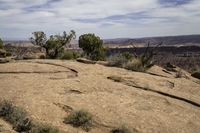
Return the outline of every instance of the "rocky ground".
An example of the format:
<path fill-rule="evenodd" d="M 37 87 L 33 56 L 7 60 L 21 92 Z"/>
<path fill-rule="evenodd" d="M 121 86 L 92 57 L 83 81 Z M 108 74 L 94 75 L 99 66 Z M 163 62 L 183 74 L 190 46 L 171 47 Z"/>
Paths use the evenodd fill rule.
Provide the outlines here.
<path fill-rule="evenodd" d="M 51 124 L 59 128 L 64 133 L 81 133 L 86 132 L 79 128 L 75 128 L 70 125 L 67 125 L 63 123 L 64 118 L 73 110 L 85 109 L 93 115 L 94 123 L 91 133 L 109 133 L 112 128 L 125 125 L 140 133 L 199 133 L 200 129 L 200 81 L 191 77 L 189 73 L 182 71 L 182 75 L 180 78 L 176 78 L 176 73 L 167 71 L 162 68 L 155 66 L 146 73 L 133 72 L 123 69 L 112 67 L 108 67 L 97 64 L 86 64 L 73 61 L 47 60 L 27 60 L 25 61 L 16 61 L 0 64 L 0 100 L 4 99 L 13 101 L 18 106 L 23 107 L 34 120 Z M 0 117 L 0 132 L 14 132 L 11 126 L 2 119 Z"/>

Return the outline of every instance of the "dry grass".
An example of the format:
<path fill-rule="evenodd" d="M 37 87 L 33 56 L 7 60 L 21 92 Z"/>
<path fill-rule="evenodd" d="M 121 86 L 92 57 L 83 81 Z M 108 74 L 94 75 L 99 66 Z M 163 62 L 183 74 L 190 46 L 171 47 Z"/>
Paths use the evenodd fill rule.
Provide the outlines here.
<path fill-rule="evenodd" d="M 92 115 L 88 112 L 84 110 L 77 110 L 79 111 L 75 111 L 70 114 L 70 115 L 65 118 L 64 123 L 69 124 L 70 124 L 75 127 L 80 127 L 86 131 L 89 131 L 91 129 L 92 125 Z"/>

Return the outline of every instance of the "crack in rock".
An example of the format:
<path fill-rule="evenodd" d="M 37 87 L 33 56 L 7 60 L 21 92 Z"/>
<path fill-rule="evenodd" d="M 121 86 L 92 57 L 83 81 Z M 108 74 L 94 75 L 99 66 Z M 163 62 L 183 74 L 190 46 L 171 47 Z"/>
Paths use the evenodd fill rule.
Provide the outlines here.
<path fill-rule="evenodd" d="M 113 81 L 121 83 L 125 85 L 133 87 L 139 89 L 146 91 L 148 91 L 159 94 L 163 96 L 164 96 L 178 100 L 185 102 L 197 107 L 200 107 L 200 104 L 191 100 L 181 97 L 170 94 L 160 91 L 151 89 L 147 87 L 142 87 L 135 84 L 135 83 L 133 84 L 131 80 L 131 82 L 127 81 L 120 77 L 116 77 L 112 76 L 114 77 L 108 77 L 108 79 L 113 80 Z"/>

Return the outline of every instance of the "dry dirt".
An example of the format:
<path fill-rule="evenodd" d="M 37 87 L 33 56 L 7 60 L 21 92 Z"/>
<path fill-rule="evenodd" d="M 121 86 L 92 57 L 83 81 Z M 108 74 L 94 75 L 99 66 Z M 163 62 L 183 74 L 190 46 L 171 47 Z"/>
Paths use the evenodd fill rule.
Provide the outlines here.
<path fill-rule="evenodd" d="M 188 73 L 184 72 L 185 76 L 181 78 L 175 78 L 175 73 L 171 72 L 164 72 L 162 68 L 155 66 L 146 73 L 133 72 L 118 68 L 105 66 L 97 64 L 85 64 L 74 61 L 46 60 L 28 60 L 26 61 L 15 61 L 4 64 L 0 64 L 0 100 L 4 99 L 13 101 L 18 106 L 25 108 L 30 116 L 35 120 L 51 124 L 59 128 L 64 133 L 83 133 L 84 131 L 80 128 L 75 128 L 70 125 L 67 125 L 63 123 L 64 118 L 69 114 L 71 110 L 75 110 L 84 109 L 88 111 L 93 115 L 94 123 L 91 133 L 109 133 L 112 128 L 124 125 L 136 130 L 140 133 L 199 133 L 200 129 L 200 81 L 191 77 Z M 11 126 L 0 118 L 0 132 L 12 131 Z"/>

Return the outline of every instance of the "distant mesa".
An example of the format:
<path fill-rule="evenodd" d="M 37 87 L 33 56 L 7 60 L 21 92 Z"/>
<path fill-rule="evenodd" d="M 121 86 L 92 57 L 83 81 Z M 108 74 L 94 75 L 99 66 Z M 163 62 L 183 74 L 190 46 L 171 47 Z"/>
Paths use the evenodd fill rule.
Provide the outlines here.
<path fill-rule="evenodd" d="M 145 45 L 149 42 L 153 44 L 157 44 L 161 42 L 163 42 L 163 46 L 189 46 L 193 45 L 200 46 L 200 35 L 184 35 L 180 36 L 172 36 L 156 37 L 152 37 L 138 38 L 134 39 L 130 38 L 125 38 L 111 39 L 107 39 L 103 42 L 109 46 L 117 45 L 122 46 L 131 45 L 133 44 L 137 46 L 141 46 Z"/>

